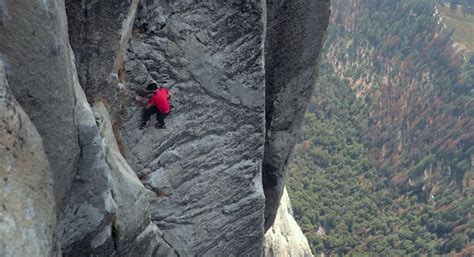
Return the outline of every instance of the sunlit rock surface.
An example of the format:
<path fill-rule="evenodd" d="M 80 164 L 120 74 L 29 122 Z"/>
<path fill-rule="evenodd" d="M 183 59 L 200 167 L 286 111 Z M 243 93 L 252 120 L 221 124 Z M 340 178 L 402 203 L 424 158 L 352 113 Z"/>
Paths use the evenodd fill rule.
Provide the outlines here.
<path fill-rule="evenodd" d="M 265 238 L 265 257 L 313 257 L 308 242 L 301 229 L 294 219 L 290 200 L 287 192 L 285 188 L 282 196 L 274 224 L 266 233 Z"/>

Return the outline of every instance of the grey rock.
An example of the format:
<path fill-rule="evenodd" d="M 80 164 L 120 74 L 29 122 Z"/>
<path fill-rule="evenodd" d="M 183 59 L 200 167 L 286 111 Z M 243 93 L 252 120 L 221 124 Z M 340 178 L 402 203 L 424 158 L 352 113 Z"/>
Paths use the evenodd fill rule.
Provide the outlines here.
<path fill-rule="evenodd" d="M 57 229 L 64 256 L 152 256 L 159 252 L 173 257 L 174 253 L 160 237 L 160 233 L 150 221 L 149 200 L 145 196 L 145 190 L 136 177 L 132 180 L 119 177 L 116 170 L 123 166 L 110 158 L 91 109 L 79 82 L 74 62 L 74 57 L 70 48 L 67 33 L 64 2 L 47 0 L 41 2 L 7 1 L 8 12 L 15 17 L 2 23 L 0 27 L 1 36 L 0 49 L 9 61 L 11 73 L 11 82 L 16 85 L 12 91 L 24 105 L 43 138 L 47 156 L 51 160 L 56 197 L 57 208 L 44 204 L 45 209 L 52 212 L 57 211 L 59 216 Z M 60 249 L 51 248 L 51 255 L 60 254 Z M 56 246 L 57 239 L 52 238 L 50 244 Z M 41 253 L 23 256 L 46 256 Z M 139 203 L 141 208 L 129 208 Z M 44 237 L 52 235 L 45 230 Z M 55 223 L 48 228 L 54 231 Z M 43 180 L 45 189 L 49 185 Z M 38 245 L 45 242 L 39 239 Z M 55 203 L 52 198 L 49 203 Z M 44 223 L 49 226 L 48 220 Z"/>
<path fill-rule="evenodd" d="M 80 144 L 82 152 L 70 200 L 67 207 L 65 218 L 61 220 L 60 228 L 62 229 L 61 239 L 64 256 L 154 256 L 156 252 L 166 253 L 167 256 L 175 256 L 173 249 L 160 237 L 160 233 L 156 227 L 151 221 L 149 206 L 149 194 L 122 156 L 113 133 L 112 127 L 108 112 L 102 103 L 98 103 L 93 112 L 87 101 L 84 93 L 76 80 L 75 86 L 76 106 L 76 113 Z"/>
<path fill-rule="evenodd" d="M 114 116 L 120 109 L 122 95 L 118 85 L 125 75 L 124 56 L 131 35 L 139 0 L 108 0 L 104 1 L 88 0 L 83 1 L 71 0 L 65 0 L 66 4 L 68 21 L 69 35 L 72 47 L 75 53 L 78 72 L 79 80 L 87 95 L 92 100 L 106 100 L 108 105 Z"/>
<path fill-rule="evenodd" d="M 274 224 L 265 234 L 265 252 L 264 256 L 269 257 L 313 257 L 308 241 L 293 216 L 293 214 L 290 199 L 285 187 L 280 203 Z"/>
<path fill-rule="evenodd" d="M 268 230 L 272 225 L 276 215 L 279 202 L 283 192 L 285 169 L 292 153 L 310 97 L 311 97 L 317 76 L 318 61 L 330 15 L 330 7 L 329 0 L 273 0 L 267 2 L 267 34 L 265 48 L 265 64 L 266 126 L 265 150 L 263 164 L 263 182 L 265 190 L 265 229 Z"/>
<path fill-rule="evenodd" d="M 103 144 L 106 157 L 106 161 L 111 174 L 112 184 L 112 195 L 116 205 L 116 213 L 112 225 L 112 233 L 114 238 L 116 250 L 119 256 L 176 256 L 174 250 L 160 237 L 160 233 L 156 225 L 151 222 L 149 204 L 151 196 L 157 195 L 145 188 L 120 152 L 112 127 L 109 115 L 104 105 L 100 103 L 93 107 L 95 117 L 100 129 L 100 133 L 103 139 Z"/>
<path fill-rule="evenodd" d="M 10 63 L 12 92 L 33 122 L 42 138 L 46 155 L 51 164 L 56 207 L 46 204 L 47 209 L 36 215 L 46 223 L 34 228 L 46 232 L 29 249 L 50 255 L 61 254 L 56 246 L 59 238 L 65 256 L 257 256 L 263 255 L 264 228 L 268 229 L 273 222 L 281 194 L 285 167 L 292 150 L 316 74 L 316 61 L 329 14 L 328 2 L 324 1 L 268 1 L 268 8 L 263 0 L 190 1 L 186 0 L 167 1 L 143 0 L 120 1 L 116 0 L 99 1 L 49 0 L 40 1 L 0 0 L 0 51 Z M 153 127 L 138 131 L 144 101 L 148 95 L 144 88 L 150 79 L 159 82 L 175 91 L 172 101 L 176 108 L 166 120 L 168 129 L 158 130 Z M 51 189 L 47 168 L 42 164 L 33 168 L 41 170 L 43 177 L 32 176 L 32 189 L 41 184 L 38 203 L 51 198 L 46 192 Z M 2 236 L 0 249 L 13 249 L 19 245 Z M 32 147 L 39 160 L 44 157 L 34 141 L 26 141 L 25 149 Z M 20 193 L 15 211 L 21 209 L 30 195 Z M 54 210 L 57 210 L 59 235 L 54 235 Z M 29 218 L 28 213 L 18 213 L 20 221 Z M 88 102 L 94 102 L 95 117 Z M 5 117 L 12 117 L 7 106 Z M 71 52 L 68 35 L 76 56 Z"/>
<path fill-rule="evenodd" d="M 5 257 L 28 256 L 54 256 L 57 251 L 54 236 L 54 230 L 56 223 L 56 217 L 52 175 L 49 163 L 44 152 L 41 139 L 36 129 L 28 117 L 13 97 L 9 89 L 2 60 L 0 60 L 0 256 Z"/>
<path fill-rule="evenodd" d="M 74 178 L 80 153 L 80 147 L 78 143 L 78 133 L 75 123 L 73 79 L 74 81 L 74 70 L 71 65 L 72 58 L 68 41 L 64 2 L 52 0 L 39 1 L 17 0 L 4 0 L 10 16 L 15 18 L 5 20 L 0 27 L 0 49 L 9 65 L 9 83 L 16 86 L 11 88 L 13 94 L 33 122 L 42 138 L 44 148 L 50 162 L 53 175 L 57 210 L 60 215 L 66 204 Z"/>
<path fill-rule="evenodd" d="M 76 122 L 79 134 L 78 138 L 81 149 L 81 155 L 78 164 L 78 168 L 74 178 L 74 182 L 71 195 L 67 205 L 64 218 L 60 222 L 61 240 L 62 250 L 65 256 L 87 256 L 96 254 L 115 253 L 114 242 L 112 237 L 113 223 L 117 207 L 112 195 L 112 179 L 102 144 L 103 143 L 91 109 L 79 84 L 78 80 L 76 80 L 75 87 L 75 105 Z"/>
<path fill-rule="evenodd" d="M 167 130 L 158 130 L 151 126 L 142 131 L 138 129 L 141 118 L 142 105 L 134 101 L 123 116 L 122 134 L 125 155 L 132 168 L 141 175 L 144 186 L 157 193 L 151 207 L 153 221 L 163 233 L 163 238 L 182 256 L 259 256 L 263 254 L 263 221 L 264 199 L 261 174 L 264 139 L 264 76 L 263 61 L 264 3 L 260 1 L 223 1 L 192 3 L 188 1 L 159 1 L 143 8 L 136 23 L 136 30 L 140 32 L 132 39 L 126 58 L 126 66 L 134 67 L 138 61 L 146 67 L 148 76 L 163 82 L 178 82 L 170 87 L 177 92 L 172 100 L 176 108 L 166 120 Z M 130 68 L 128 77 L 142 76 L 141 71 L 134 75 L 134 69 Z M 131 97 L 140 93 L 131 91 Z M 137 84 L 134 88 L 144 87 Z"/>
<path fill-rule="evenodd" d="M 0 30 L 7 40 L 0 42 L 0 49 L 4 52 L 10 63 L 12 81 L 19 85 L 12 90 L 24 106 L 43 139 L 47 156 L 50 161 L 55 181 L 56 201 L 58 206 L 57 211 L 59 216 L 57 229 L 65 256 L 80 256 L 101 253 L 106 254 L 114 252 L 111 226 L 115 212 L 115 204 L 111 196 L 111 180 L 102 147 L 102 140 L 92 112 L 78 81 L 71 49 L 68 40 L 64 1 L 47 1 L 40 2 L 14 1 L 8 2 L 9 13 L 16 17 L 4 23 Z M 52 46 L 54 51 L 50 51 Z"/>

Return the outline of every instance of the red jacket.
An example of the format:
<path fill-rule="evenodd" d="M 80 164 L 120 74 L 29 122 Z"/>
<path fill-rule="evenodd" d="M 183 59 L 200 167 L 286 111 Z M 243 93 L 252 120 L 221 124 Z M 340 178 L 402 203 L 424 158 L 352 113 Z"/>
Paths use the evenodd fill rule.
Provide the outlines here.
<path fill-rule="evenodd" d="M 170 112 L 170 108 L 168 99 L 169 93 L 168 89 L 162 88 L 161 88 L 157 90 L 153 96 L 149 99 L 148 104 L 155 105 L 160 112 L 163 113 L 168 113 Z"/>

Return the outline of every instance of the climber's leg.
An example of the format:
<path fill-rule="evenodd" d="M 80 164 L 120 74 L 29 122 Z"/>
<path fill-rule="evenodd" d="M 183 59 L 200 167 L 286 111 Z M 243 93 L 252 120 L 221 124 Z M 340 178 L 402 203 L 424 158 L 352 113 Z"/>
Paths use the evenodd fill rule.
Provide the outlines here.
<path fill-rule="evenodd" d="M 143 111 L 142 124 L 140 125 L 140 129 L 144 129 L 147 123 L 150 119 L 153 114 L 158 113 L 158 111 L 156 107 L 155 106 L 151 106 L 151 107 L 146 109 Z"/>
<path fill-rule="evenodd" d="M 169 115 L 166 113 L 162 113 L 158 111 L 156 117 L 157 115 L 157 124 L 154 126 L 157 128 L 162 129 L 166 128 L 164 119 Z"/>

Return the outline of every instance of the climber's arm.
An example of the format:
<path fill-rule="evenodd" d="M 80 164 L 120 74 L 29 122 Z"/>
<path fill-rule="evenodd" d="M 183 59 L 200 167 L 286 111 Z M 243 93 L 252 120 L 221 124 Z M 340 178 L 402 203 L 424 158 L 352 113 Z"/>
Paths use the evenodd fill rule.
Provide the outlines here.
<path fill-rule="evenodd" d="M 152 98 L 151 97 L 148 101 L 145 109 L 149 109 L 153 104 L 152 102 Z"/>

